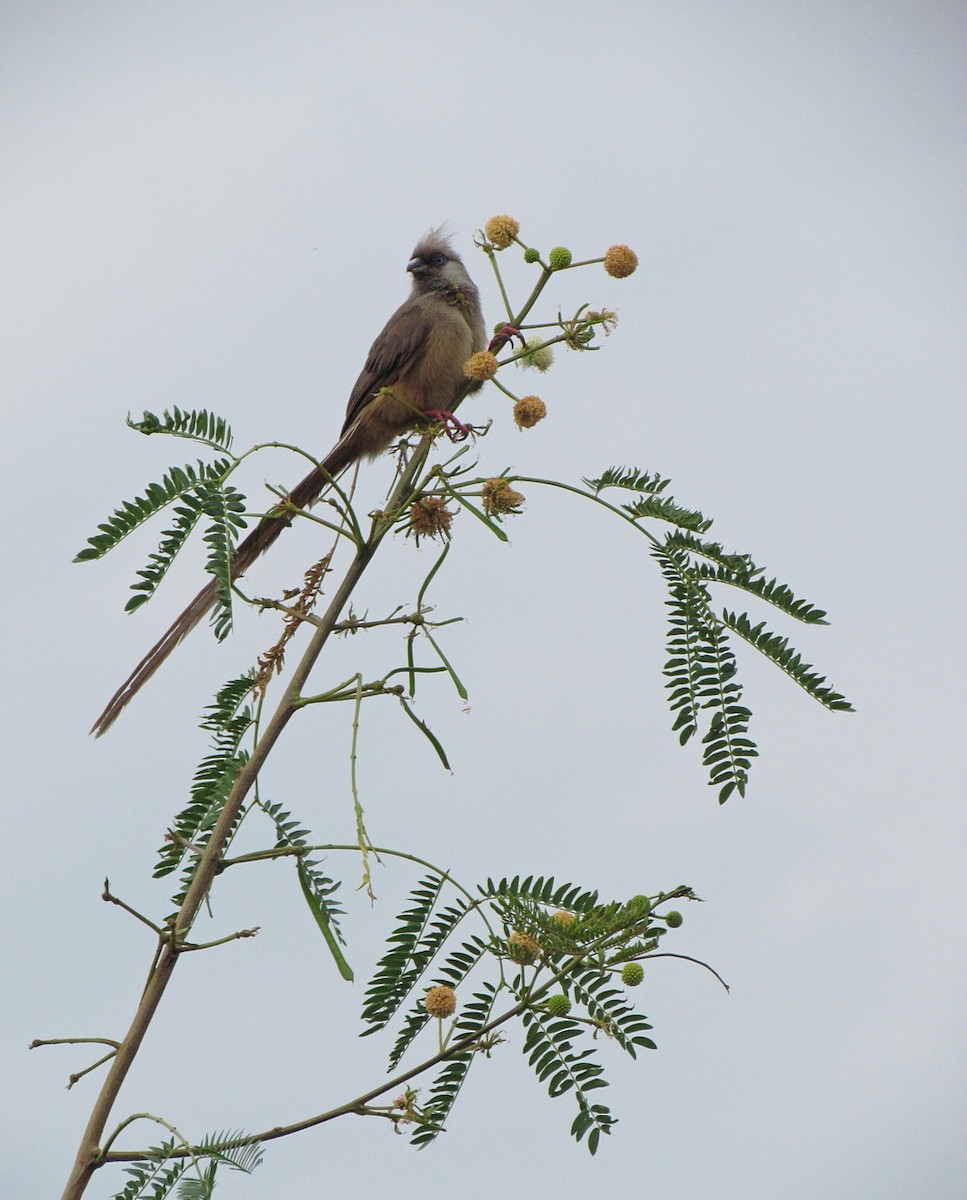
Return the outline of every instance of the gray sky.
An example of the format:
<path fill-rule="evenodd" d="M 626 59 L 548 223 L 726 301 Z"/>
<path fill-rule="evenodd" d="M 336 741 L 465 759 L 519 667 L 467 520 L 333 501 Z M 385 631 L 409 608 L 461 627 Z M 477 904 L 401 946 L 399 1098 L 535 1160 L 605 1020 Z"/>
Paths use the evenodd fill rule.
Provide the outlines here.
<path fill-rule="evenodd" d="M 475 1068 L 445 1138 L 419 1155 L 380 1122 L 344 1121 L 272 1146 L 254 1178 L 225 1177 L 225 1197 L 436 1194 L 577 1196 L 614 1189 L 667 1200 L 955 1198 L 965 1194 L 963 679 L 965 8 L 956 3 L 396 5 L 5 3 L 0 18 L 5 564 L 7 791 L 4 1194 L 58 1195 L 96 1090 L 94 1080 L 63 1086 L 91 1057 L 81 1049 L 24 1050 L 33 1037 L 122 1034 L 134 1008 L 152 947 L 136 924 L 98 899 L 104 875 L 129 903 L 163 917 L 171 887 L 150 881 L 154 852 L 206 745 L 193 720 L 212 693 L 276 636 L 267 618 L 245 618 L 237 638 L 218 648 L 199 630 L 100 743 L 85 734 L 104 701 L 198 586 L 201 554 L 186 557 L 151 606 L 130 618 L 121 611 L 150 534 L 94 566 L 69 562 L 99 521 L 180 457 L 177 445 L 127 432 L 124 414 L 175 405 L 213 408 L 231 419 L 240 446 L 271 439 L 327 450 L 369 343 L 406 291 L 405 261 L 424 229 L 447 220 L 496 320 L 498 294 L 472 234 L 495 211 L 515 214 L 528 241 L 590 257 L 621 240 L 636 247 L 642 268 L 624 282 L 591 270 L 555 278 L 546 307 L 615 306 L 622 322 L 599 355 L 560 356 L 551 375 L 518 383 L 546 398 L 550 417 L 525 436 L 491 388 L 467 410 L 496 424 L 479 449 L 481 467 L 575 480 L 618 462 L 670 474 L 676 498 L 717 518 L 713 532 L 831 613 L 828 630 L 773 622 L 856 703 L 855 716 L 829 715 L 749 652 L 740 660 L 761 752 L 747 797 L 718 808 L 694 749 L 679 750 L 662 697 L 663 597 L 656 569 L 637 541 L 589 507 L 534 488 L 504 547 L 463 518 L 433 602 L 468 621 L 447 631 L 446 647 L 471 692 L 470 714 L 442 687 L 426 687 L 421 708 L 452 756 L 449 776 L 389 705 L 364 712 L 360 785 L 373 840 L 415 850 L 471 883 L 490 875 L 543 871 L 619 897 L 689 883 L 706 903 L 689 907 L 675 948 L 713 962 L 733 992 L 686 963 L 656 962 L 636 996 L 660 1047 L 635 1065 L 603 1046 L 618 1127 L 593 1160 L 569 1138 L 571 1099 L 550 1102 L 512 1043 Z M 290 1121 L 337 1104 L 381 1079 L 388 1041 L 357 1040 L 359 1004 L 373 955 L 413 877 L 392 865 L 379 872 L 375 910 L 356 892 L 358 862 L 341 856 L 357 985 L 339 983 L 283 865 L 231 875 L 217 893 L 211 937 L 259 923 L 261 936 L 182 963 L 117 1110 L 158 1112 L 192 1134 Z M 351 838 L 347 712 L 323 712 L 294 727 L 263 786 L 327 841 Z M 356 600 L 375 614 L 412 600 L 432 555 L 401 541 L 388 549 Z M 264 592 L 292 584 L 319 546 L 309 527 L 290 534 L 252 578 Z M 398 647 L 387 634 L 339 645 L 317 683 L 393 665 Z M 262 481 L 295 482 L 303 468 L 281 453 L 252 465 L 247 490 L 259 506 Z M 364 502 L 378 504 L 390 467 L 368 468 Z"/>

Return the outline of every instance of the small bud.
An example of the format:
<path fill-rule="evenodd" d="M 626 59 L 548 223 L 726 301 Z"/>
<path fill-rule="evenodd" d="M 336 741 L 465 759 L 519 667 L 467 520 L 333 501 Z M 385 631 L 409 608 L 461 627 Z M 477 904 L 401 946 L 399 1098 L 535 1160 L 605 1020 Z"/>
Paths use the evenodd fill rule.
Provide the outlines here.
<path fill-rule="evenodd" d="M 679 928 L 683 923 L 683 917 L 681 913 L 673 910 L 664 915 L 664 919 L 669 928 Z"/>
<path fill-rule="evenodd" d="M 551 268 L 555 270 L 566 268 L 571 264 L 572 258 L 571 252 L 567 247 L 559 246 L 551 249 L 548 256 L 548 263 Z"/>
<path fill-rule="evenodd" d="M 623 278 L 633 274 L 638 265 L 637 255 L 625 244 L 617 244 L 610 247 L 604 257 L 604 269 L 611 276 L 617 278 Z"/>
<path fill-rule="evenodd" d="M 571 1009 L 571 1001 L 565 994 L 556 994 L 549 997 L 546 1002 L 546 1007 L 548 1014 L 554 1017 L 562 1017 L 567 1015 Z"/>
<path fill-rule="evenodd" d="M 650 910 L 651 904 L 649 897 L 645 895 L 637 895 L 627 902 L 626 908 L 630 912 L 643 917 L 647 916 Z"/>
<path fill-rule="evenodd" d="M 487 221 L 484 230 L 486 236 L 496 249 L 501 250 L 507 248 L 518 234 L 520 226 L 518 221 L 507 215 L 499 215 L 491 218 Z"/>
<path fill-rule="evenodd" d="M 546 405 L 538 396 L 525 396 L 516 402 L 513 413 L 515 422 L 520 429 L 530 429 L 546 416 Z"/>
<path fill-rule="evenodd" d="M 522 368 L 532 368 L 542 372 L 547 371 L 553 363 L 553 348 L 546 345 L 542 338 L 528 339 L 524 347 L 526 354 L 516 359 L 516 365 Z"/>
<path fill-rule="evenodd" d="M 489 350 L 475 352 L 464 364 L 463 369 L 464 374 L 467 378 L 477 381 L 485 381 L 490 379 L 496 374 L 498 367 L 498 361 L 495 355 Z"/>
<path fill-rule="evenodd" d="M 428 990 L 423 1000 L 423 1005 L 430 1016 L 443 1019 L 452 1016 L 456 1008 L 456 999 L 454 989 L 446 985 L 433 986 Z"/>
<path fill-rule="evenodd" d="M 524 496 L 510 487 L 506 479 L 498 477 L 485 480 L 482 487 L 482 501 L 485 512 L 492 515 L 519 512 L 519 506 L 524 502 Z"/>
<path fill-rule="evenodd" d="M 408 533 L 413 533 L 418 543 L 420 537 L 435 537 L 448 534 L 451 526 L 454 514 L 446 508 L 446 501 L 442 496 L 428 495 L 415 502 L 410 508 Z"/>
<path fill-rule="evenodd" d="M 528 247 L 524 252 L 524 261 L 529 264 L 532 264 L 540 260 L 540 253 L 536 248 Z"/>
<path fill-rule="evenodd" d="M 522 932 L 514 931 L 509 936 L 507 942 L 507 950 L 509 959 L 520 965 L 529 965 L 541 956 L 541 946 L 534 938 Z"/>
<path fill-rule="evenodd" d="M 624 967 L 621 976 L 622 983 L 627 987 L 636 987 L 640 985 L 644 977 L 644 971 L 642 965 L 638 962 L 627 962 Z"/>

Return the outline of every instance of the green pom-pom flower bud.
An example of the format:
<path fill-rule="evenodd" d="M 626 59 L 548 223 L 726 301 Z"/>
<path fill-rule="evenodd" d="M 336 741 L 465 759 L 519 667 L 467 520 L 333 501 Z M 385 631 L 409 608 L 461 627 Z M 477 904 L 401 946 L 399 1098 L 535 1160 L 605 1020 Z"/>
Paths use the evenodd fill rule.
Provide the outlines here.
<path fill-rule="evenodd" d="M 651 905 L 650 898 L 644 895 L 637 895 L 627 902 L 626 908 L 629 912 L 642 917 L 647 916 L 650 910 Z"/>
<path fill-rule="evenodd" d="M 572 255 L 569 249 L 563 246 L 559 246 L 551 249 L 548 256 L 548 262 L 550 267 L 555 270 L 567 267 L 571 264 L 572 259 Z"/>
<path fill-rule="evenodd" d="M 642 965 L 637 962 L 628 962 L 623 968 L 621 976 L 622 983 L 627 987 L 637 987 L 642 983 L 644 976 L 644 971 Z"/>
<path fill-rule="evenodd" d="M 524 261 L 529 264 L 532 264 L 539 261 L 540 255 L 539 251 L 535 248 L 529 246 L 524 253 Z"/>
<path fill-rule="evenodd" d="M 556 994 L 549 997 L 546 1002 L 546 1007 L 549 1014 L 555 1017 L 562 1017 L 567 1015 L 571 1009 L 571 1001 L 565 994 Z"/>
<path fill-rule="evenodd" d="M 683 917 L 681 913 L 673 910 L 667 913 L 664 918 L 669 928 L 679 928 L 683 923 Z"/>

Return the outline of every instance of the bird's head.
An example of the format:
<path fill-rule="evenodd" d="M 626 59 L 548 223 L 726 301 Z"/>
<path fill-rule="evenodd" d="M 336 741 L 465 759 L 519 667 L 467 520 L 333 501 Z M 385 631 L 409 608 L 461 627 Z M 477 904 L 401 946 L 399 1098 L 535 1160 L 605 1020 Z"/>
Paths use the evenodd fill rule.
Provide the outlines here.
<path fill-rule="evenodd" d="M 459 255 L 454 250 L 450 240 L 439 230 L 431 230 L 415 247 L 406 269 L 412 275 L 414 291 L 429 291 L 454 287 L 462 289 L 470 288 L 476 290 Z"/>

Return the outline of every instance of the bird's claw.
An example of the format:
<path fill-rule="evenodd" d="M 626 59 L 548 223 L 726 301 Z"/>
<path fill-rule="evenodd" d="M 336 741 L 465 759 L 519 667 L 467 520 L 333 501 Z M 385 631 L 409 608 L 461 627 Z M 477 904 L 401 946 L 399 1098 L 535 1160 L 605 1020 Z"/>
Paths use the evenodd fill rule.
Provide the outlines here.
<path fill-rule="evenodd" d="M 505 344 L 509 342 L 512 346 L 514 338 L 519 338 L 522 346 L 525 344 L 525 340 L 520 330 L 508 324 L 504 324 L 501 328 L 497 330 L 490 342 L 488 347 L 489 351 L 494 352 L 499 349 Z"/>
<path fill-rule="evenodd" d="M 448 437 L 454 442 L 464 441 L 472 433 L 470 427 L 462 423 L 452 411 L 437 409 L 425 410 L 425 416 L 434 421 L 441 423 Z"/>

